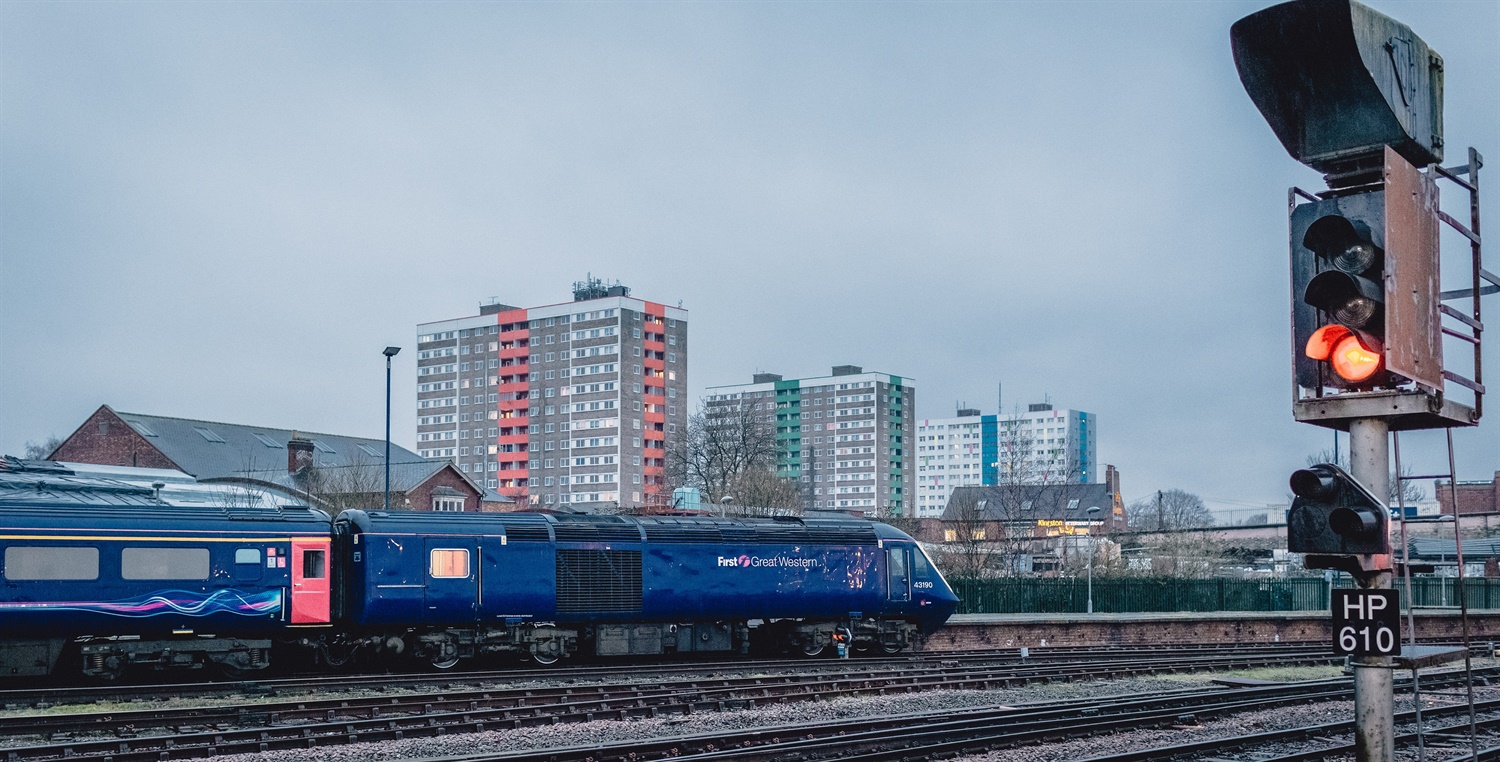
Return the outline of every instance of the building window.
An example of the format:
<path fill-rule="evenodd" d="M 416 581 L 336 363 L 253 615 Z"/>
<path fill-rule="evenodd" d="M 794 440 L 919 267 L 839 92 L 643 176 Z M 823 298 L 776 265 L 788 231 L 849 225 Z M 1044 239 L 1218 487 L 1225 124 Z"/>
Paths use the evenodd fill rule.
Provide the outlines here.
<path fill-rule="evenodd" d="M 432 503 L 432 510 L 439 512 L 463 512 L 465 500 L 461 497 L 455 497 L 447 496 L 445 497 L 434 497 Z"/>

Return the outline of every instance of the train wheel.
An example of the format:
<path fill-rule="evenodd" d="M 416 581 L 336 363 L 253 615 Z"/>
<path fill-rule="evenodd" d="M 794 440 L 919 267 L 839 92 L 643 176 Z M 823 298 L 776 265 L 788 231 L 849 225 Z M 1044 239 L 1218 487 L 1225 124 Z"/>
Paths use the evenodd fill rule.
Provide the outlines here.
<path fill-rule="evenodd" d="M 817 657 L 823 654 L 827 648 L 827 644 L 814 639 L 807 639 L 802 642 L 800 646 L 800 652 L 807 657 Z"/>
<path fill-rule="evenodd" d="M 434 669 L 445 671 L 454 668 L 461 660 L 457 643 L 450 637 L 435 644 L 435 649 L 429 657 L 429 663 Z"/>
<path fill-rule="evenodd" d="M 114 682 L 123 677 L 126 671 L 126 659 L 124 655 L 116 653 L 106 654 L 88 654 L 84 672 L 92 679 L 104 682 Z"/>
<path fill-rule="evenodd" d="M 555 640 L 546 640 L 532 643 L 530 656 L 535 663 L 545 666 L 556 664 L 562 656 L 562 648 L 560 642 Z"/>

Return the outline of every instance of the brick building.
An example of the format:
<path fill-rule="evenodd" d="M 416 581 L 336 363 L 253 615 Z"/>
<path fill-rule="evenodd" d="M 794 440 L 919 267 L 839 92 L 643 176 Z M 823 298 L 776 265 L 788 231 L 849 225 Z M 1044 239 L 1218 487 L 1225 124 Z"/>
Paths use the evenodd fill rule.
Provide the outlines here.
<path fill-rule="evenodd" d="M 119 412 L 104 404 L 50 454 L 49 459 L 60 462 L 179 470 L 203 483 L 240 484 L 280 490 L 321 508 L 381 508 L 384 500 L 384 440 L 322 434 L 218 422 Z M 422 510 L 471 511 L 506 509 L 506 500 L 471 481 L 448 460 L 428 460 L 392 443 L 391 478 L 392 507 Z"/>
<path fill-rule="evenodd" d="M 577 510 L 631 508 L 667 501 L 664 475 L 667 442 L 687 431 L 687 311 L 631 297 L 627 287 L 590 280 L 574 284 L 574 301 L 528 308 L 497 304 L 481 306 L 479 315 L 418 325 L 417 447 L 422 456 L 451 458 L 476 482 L 526 505 Z"/>
<path fill-rule="evenodd" d="M 1475 515 L 1500 513 L 1500 471 L 1497 471 L 1491 481 L 1459 481 L 1456 485 L 1458 509 L 1461 515 Z M 1435 481 L 1434 486 L 1435 495 L 1442 514 L 1453 515 L 1453 490 L 1446 481 Z"/>

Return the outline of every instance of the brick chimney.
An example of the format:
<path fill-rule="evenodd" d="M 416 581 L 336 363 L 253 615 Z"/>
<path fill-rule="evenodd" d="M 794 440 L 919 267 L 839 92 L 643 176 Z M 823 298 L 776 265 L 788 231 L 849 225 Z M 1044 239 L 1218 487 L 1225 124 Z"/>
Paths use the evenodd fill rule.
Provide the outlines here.
<path fill-rule="evenodd" d="M 287 446 L 287 468 L 290 473 L 296 474 L 313 465 L 314 453 L 314 445 L 311 440 L 301 437 L 294 431 L 292 436 L 289 440 Z"/>

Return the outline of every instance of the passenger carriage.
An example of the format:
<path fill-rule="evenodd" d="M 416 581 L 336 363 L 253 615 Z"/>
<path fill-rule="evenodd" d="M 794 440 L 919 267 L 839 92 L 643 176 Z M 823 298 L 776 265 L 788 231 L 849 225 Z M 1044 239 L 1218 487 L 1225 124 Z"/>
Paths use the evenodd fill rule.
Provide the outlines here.
<path fill-rule="evenodd" d="M 273 639 L 297 628 L 329 628 L 329 516 L 319 510 L 183 508 L 132 501 L 109 505 L 7 500 L 0 513 L 0 676 L 50 674 L 62 658 L 77 659 L 85 674 L 103 678 L 118 677 L 128 665 L 195 668 L 213 664 L 232 672 L 265 667 Z"/>

